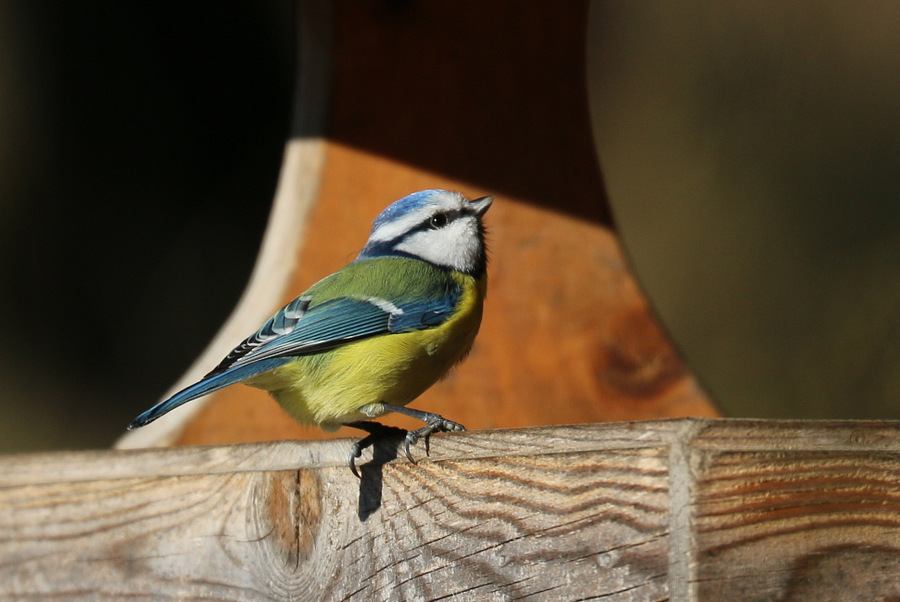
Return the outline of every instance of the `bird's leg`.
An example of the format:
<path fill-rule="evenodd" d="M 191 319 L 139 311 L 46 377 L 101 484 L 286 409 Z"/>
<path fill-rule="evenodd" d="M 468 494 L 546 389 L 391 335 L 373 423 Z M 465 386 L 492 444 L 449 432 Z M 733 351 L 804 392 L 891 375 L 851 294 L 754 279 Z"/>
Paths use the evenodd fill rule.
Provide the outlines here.
<path fill-rule="evenodd" d="M 415 463 L 410 451 L 410 445 L 416 444 L 420 438 L 424 438 L 427 456 L 429 452 L 429 438 L 432 433 L 437 432 L 466 431 L 463 425 L 446 419 L 440 415 L 391 404 L 382 403 L 385 410 L 403 414 L 425 422 L 425 426 L 416 430 L 407 432 L 404 443 L 404 452 L 410 462 Z"/>
<path fill-rule="evenodd" d="M 350 450 L 349 459 L 349 466 L 354 475 L 358 478 L 361 478 L 359 473 L 355 464 L 355 460 L 361 456 L 363 450 L 374 445 L 377 441 L 407 431 L 396 427 L 386 426 L 374 421 L 357 421 L 355 422 L 345 423 L 344 426 L 360 429 L 368 433 L 367 436 L 354 443 Z"/>

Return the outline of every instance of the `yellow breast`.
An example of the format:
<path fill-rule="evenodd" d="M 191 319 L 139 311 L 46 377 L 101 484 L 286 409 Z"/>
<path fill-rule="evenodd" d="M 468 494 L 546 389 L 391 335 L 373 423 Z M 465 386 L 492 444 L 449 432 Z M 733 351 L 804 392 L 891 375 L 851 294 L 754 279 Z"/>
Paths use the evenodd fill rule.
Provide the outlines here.
<path fill-rule="evenodd" d="M 368 405 L 382 402 L 405 406 L 432 385 L 469 352 L 480 327 L 486 286 L 486 276 L 478 280 L 461 274 L 453 274 L 463 293 L 455 313 L 438 327 L 405 333 L 384 335 L 358 341 L 323 353 L 302 357 L 246 382 L 252 386 L 268 390 L 289 414 L 302 423 L 317 424 L 328 430 L 337 428 L 343 423 L 375 417 L 380 413 Z"/>

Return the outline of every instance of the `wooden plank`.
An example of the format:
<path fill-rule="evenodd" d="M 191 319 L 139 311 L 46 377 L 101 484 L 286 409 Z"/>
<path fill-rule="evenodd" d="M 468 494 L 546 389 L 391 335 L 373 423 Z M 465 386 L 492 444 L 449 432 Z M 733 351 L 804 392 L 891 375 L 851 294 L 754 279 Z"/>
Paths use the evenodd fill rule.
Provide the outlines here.
<path fill-rule="evenodd" d="M 347 441 L 22 456 L 0 460 L 0 504 L 5 508 L 0 525 L 0 595 L 17 597 L 150 596 L 161 598 L 268 599 L 391 599 L 432 598 L 459 593 L 468 597 L 542 595 L 549 599 L 594 582 L 602 572 L 616 575 L 594 591 L 612 594 L 625 588 L 643 599 L 661 597 L 664 591 L 667 475 L 665 438 L 674 425 L 658 424 L 636 434 L 632 425 L 464 434 L 433 439 L 433 460 L 414 465 L 401 460 L 378 468 L 364 466 L 362 482 L 352 477 L 345 464 Z M 292 468 L 286 468 L 285 452 L 292 450 Z M 104 474 L 104 455 L 115 466 Z M 234 470 L 227 470 L 229 457 L 235 459 Z M 68 483 L 54 479 L 74 474 Z"/>
<path fill-rule="evenodd" d="M 693 460 L 696 472 L 695 493 L 692 504 L 697 570 L 697 599 L 759 601 L 785 598 L 811 600 L 874 600 L 897 599 L 900 594 L 900 429 L 896 423 L 847 422 L 843 423 L 788 421 L 756 429 L 754 424 L 725 423 L 705 431 Z"/>
<path fill-rule="evenodd" d="M 336 599 L 570 599 L 602 597 L 614 600 L 757 600 L 786 598 L 895 599 L 900 580 L 900 423 L 721 420 L 675 420 L 460 433 L 434 436 L 430 457 L 414 464 L 397 457 L 394 445 L 379 445 L 357 481 L 345 467 L 349 441 L 290 442 L 120 451 L 37 454 L 0 457 L 0 597 L 20 599 L 138 598 L 247 600 Z"/>
<path fill-rule="evenodd" d="M 225 472 L 270 471 L 346 467 L 350 445 L 347 439 L 312 442 L 298 440 L 213 446 L 196 446 L 108 451 L 84 451 L 52 454 L 40 453 L 0 456 L 0 487 L 24 486 L 59 482 L 129 478 L 151 474 L 157 476 L 184 476 Z M 434 461 L 449 459 L 510 457 L 555 453 L 563 435 L 565 452 L 668 446 L 678 421 L 652 421 L 636 423 L 617 423 L 467 432 L 435 435 L 427 460 Z M 371 460 L 371 452 L 366 452 L 359 463 Z M 402 455 L 396 462 L 407 462 Z"/>

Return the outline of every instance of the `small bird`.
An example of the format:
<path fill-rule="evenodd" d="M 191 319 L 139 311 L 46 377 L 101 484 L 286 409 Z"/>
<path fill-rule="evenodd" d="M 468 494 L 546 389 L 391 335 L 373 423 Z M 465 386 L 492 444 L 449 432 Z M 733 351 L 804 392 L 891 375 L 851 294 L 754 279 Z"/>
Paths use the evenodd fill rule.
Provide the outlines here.
<path fill-rule="evenodd" d="M 482 219 L 494 199 L 490 195 L 470 201 L 459 193 L 442 190 L 424 190 L 395 201 L 375 219 L 368 241 L 353 262 L 313 285 L 272 316 L 261 328 L 238 345 L 205 377 L 142 413 L 128 426 L 129 430 L 142 427 L 183 404 L 233 384 L 241 383 L 266 390 L 296 421 L 334 431 L 344 424 L 370 433 L 351 448 L 349 465 L 356 476 L 355 459 L 387 429 L 369 420 L 393 411 L 424 421 L 425 427 L 407 433 L 403 451 L 412 462 L 409 446 L 435 432 L 465 430 L 464 426 L 435 414 L 406 407 L 469 353 L 480 326 L 486 289 L 486 264 L 485 231 Z"/>

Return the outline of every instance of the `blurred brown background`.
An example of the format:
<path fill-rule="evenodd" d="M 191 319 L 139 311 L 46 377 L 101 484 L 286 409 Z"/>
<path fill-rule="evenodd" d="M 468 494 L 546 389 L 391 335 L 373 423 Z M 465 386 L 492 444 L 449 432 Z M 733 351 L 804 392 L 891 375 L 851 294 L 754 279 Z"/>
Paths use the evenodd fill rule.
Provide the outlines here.
<path fill-rule="evenodd" d="M 900 345 L 900 204 L 900 139 L 897 16 L 891 2 L 845 6 L 838 2 L 727 4 L 714 3 L 594 2 L 590 19 L 589 75 L 596 140 L 615 216 L 637 273 L 664 323 L 697 375 L 729 416 L 900 418 Z M 5 325 L 0 343 L 0 451 L 109 446 L 132 416 L 159 397 L 203 347 L 233 307 L 252 266 L 272 195 L 289 118 L 293 28 L 289 3 L 238 3 L 200 8 L 159 2 L 147 8 L 102 1 L 83 6 L 0 1 L 0 314 Z"/>

